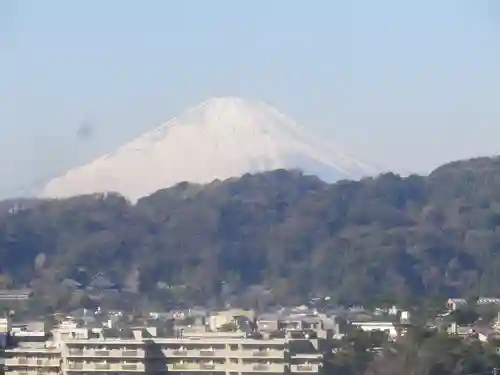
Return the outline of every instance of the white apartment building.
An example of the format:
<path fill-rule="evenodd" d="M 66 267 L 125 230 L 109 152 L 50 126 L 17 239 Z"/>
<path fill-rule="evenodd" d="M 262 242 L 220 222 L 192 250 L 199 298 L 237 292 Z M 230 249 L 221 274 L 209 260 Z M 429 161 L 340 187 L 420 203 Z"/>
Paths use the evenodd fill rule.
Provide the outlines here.
<path fill-rule="evenodd" d="M 60 373 L 60 351 L 56 348 L 47 348 L 32 346 L 34 347 L 20 347 L 6 350 L 4 363 L 5 369 L 5 374 L 28 375 L 36 375 L 41 374 L 52 375 L 56 375 Z"/>
<path fill-rule="evenodd" d="M 12 374 L 36 375 L 39 374 L 55 375 L 59 373 L 60 363 L 60 351 L 57 346 L 53 342 L 49 340 L 49 335 L 43 330 L 28 330 L 16 328 L 11 328 L 9 335 L 10 346 L 14 342 L 16 347 L 10 347 L 4 351 L 4 365 L 5 373 Z"/>
<path fill-rule="evenodd" d="M 56 329 L 46 341 L 32 339 L 29 345 L 26 339 L 16 347 L 6 350 L 6 375 L 41 375 L 72 374 L 76 375 L 145 373 L 154 374 L 169 372 L 184 374 L 240 375 L 253 373 L 266 374 L 294 373 L 299 374 L 314 374 L 320 371 L 321 355 L 317 350 L 309 350 L 305 353 L 296 353 L 292 348 L 294 343 L 287 338 L 273 339 L 262 339 L 248 338 L 239 332 L 220 333 L 202 332 L 185 334 L 181 337 L 159 337 L 154 330 L 142 329 L 125 330 L 112 334 L 104 330 L 94 332 L 73 326 L 66 325 Z M 314 348 L 312 341 L 310 347 Z"/>

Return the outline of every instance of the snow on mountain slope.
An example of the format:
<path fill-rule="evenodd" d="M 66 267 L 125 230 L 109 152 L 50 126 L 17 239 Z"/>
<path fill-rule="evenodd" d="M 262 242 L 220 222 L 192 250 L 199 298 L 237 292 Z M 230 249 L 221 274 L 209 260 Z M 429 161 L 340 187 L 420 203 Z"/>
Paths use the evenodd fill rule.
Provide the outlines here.
<path fill-rule="evenodd" d="M 266 104 L 235 98 L 214 98 L 206 101 L 151 131 L 119 148 L 115 152 L 101 157 L 91 163 L 69 171 L 64 175 L 52 180 L 44 187 L 41 196 L 60 198 L 77 195 L 101 192 L 118 192 L 133 201 L 159 190 L 183 181 L 202 183 L 241 175 L 245 173 L 285 168 L 300 168 L 309 173 L 313 173 L 328 181 L 349 178 L 355 179 L 363 176 L 378 174 L 377 170 L 345 153 L 340 148 L 309 133 L 293 121 Z"/>

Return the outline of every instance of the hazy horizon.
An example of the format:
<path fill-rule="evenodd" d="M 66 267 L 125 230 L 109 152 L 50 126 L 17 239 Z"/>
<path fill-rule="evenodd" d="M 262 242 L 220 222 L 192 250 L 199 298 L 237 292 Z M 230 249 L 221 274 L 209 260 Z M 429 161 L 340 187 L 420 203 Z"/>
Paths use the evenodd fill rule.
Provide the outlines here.
<path fill-rule="evenodd" d="M 240 2 L 214 0 L 210 2 L 149 0 L 141 2 L 126 0 L 71 2 L 60 0 L 5 0 L 0 3 L 0 63 L 2 84 L 0 88 L 0 180 L 0 197 L 10 195 L 107 152 L 179 114 L 184 110 L 210 97 L 233 96 L 264 101 L 302 125 L 333 140 L 358 157 L 396 172 L 426 173 L 441 164 L 453 160 L 498 153 L 496 138 L 500 136 L 498 98 L 500 91 L 500 40 L 499 5 L 489 0 L 398 1 L 394 0 L 315 1 L 291 3 L 284 0 Z"/>

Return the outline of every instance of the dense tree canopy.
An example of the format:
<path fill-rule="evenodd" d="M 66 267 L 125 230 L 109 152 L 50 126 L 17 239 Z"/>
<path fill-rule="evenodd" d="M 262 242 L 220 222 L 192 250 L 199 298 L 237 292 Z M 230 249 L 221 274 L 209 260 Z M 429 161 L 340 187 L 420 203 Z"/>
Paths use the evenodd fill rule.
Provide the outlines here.
<path fill-rule="evenodd" d="M 31 286 L 43 290 L 42 286 L 70 278 L 85 286 L 94 275 L 102 272 L 122 289 L 144 291 L 150 298 L 201 301 L 243 291 L 271 301 L 290 302 L 313 296 L 331 296 L 333 301 L 348 303 L 362 303 L 375 297 L 403 301 L 420 296 L 437 296 L 498 295 L 500 290 L 500 158 L 480 158 L 443 165 L 428 176 L 411 175 L 405 178 L 389 173 L 373 178 L 329 184 L 300 172 L 280 170 L 217 182 L 202 186 L 185 183 L 160 191 L 133 204 L 115 194 L 76 197 L 70 199 L 11 202 L 0 204 L 0 263 L 1 281 L 8 286 Z"/>

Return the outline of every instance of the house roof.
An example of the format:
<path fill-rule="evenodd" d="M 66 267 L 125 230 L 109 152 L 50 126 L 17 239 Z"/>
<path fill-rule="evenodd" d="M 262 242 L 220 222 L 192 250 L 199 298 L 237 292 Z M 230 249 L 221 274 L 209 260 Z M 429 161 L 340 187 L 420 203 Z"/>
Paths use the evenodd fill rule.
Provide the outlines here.
<path fill-rule="evenodd" d="M 77 288 L 81 287 L 81 284 L 77 281 L 73 279 L 67 278 L 65 278 L 65 279 L 61 281 L 61 285 L 72 288 Z"/>
<path fill-rule="evenodd" d="M 103 289 L 113 288 L 116 286 L 106 275 L 102 273 L 97 273 L 92 279 L 89 284 L 89 287 Z"/>

